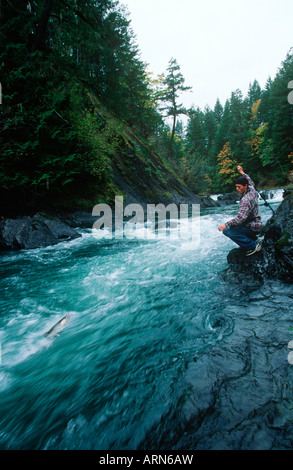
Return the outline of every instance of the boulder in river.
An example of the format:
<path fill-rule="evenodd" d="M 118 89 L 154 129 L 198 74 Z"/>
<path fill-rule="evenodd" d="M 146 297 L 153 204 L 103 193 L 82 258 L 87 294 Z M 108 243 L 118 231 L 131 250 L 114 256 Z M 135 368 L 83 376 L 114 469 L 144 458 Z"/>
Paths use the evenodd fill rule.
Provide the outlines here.
<path fill-rule="evenodd" d="M 221 205 L 229 205 L 236 204 L 240 199 L 240 195 L 237 193 L 232 192 L 232 193 L 223 194 L 219 196 L 218 196 L 217 200 L 219 201 Z"/>
<path fill-rule="evenodd" d="M 78 232 L 67 225 L 58 218 L 47 214 L 39 213 L 32 217 L 24 216 L 13 219 L 5 219 L 0 222 L 0 250 L 34 249 L 44 247 L 51 245 L 55 245 L 61 241 L 75 239 L 81 237 L 81 236 Z"/>

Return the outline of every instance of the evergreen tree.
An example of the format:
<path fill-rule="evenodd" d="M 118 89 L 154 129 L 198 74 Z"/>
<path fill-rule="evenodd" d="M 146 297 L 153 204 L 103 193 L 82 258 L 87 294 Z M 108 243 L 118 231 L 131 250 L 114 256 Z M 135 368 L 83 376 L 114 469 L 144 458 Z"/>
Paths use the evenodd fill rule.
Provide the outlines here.
<path fill-rule="evenodd" d="M 218 98 L 217 100 L 214 109 L 214 117 L 217 125 L 219 126 L 221 124 L 223 113 L 223 107 L 220 102 Z"/>
<path fill-rule="evenodd" d="M 228 134 L 227 136 L 231 146 L 232 151 L 239 161 L 245 161 L 247 153 L 245 142 L 247 141 L 247 133 L 248 129 L 247 124 L 247 107 L 240 90 L 236 90 L 236 91 L 232 93 L 230 101 L 230 114 L 229 119 Z"/>
<path fill-rule="evenodd" d="M 248 97 L 248 105 L 249 111 L 251 109 L 254 103 L 261 99 L 262 92 L 261 87 L 258 81 L 256 80 L 254 80 L 254 82 L 249 84 Z"/>
<path fill-rule="evenodd" d="M 271 78 L 269 78 L 266 83 L 265 88 L 261 93 L 261 101 L 258 112 L 259 112 L 260 120 L 261 124 L 263 124 L 270 121 L 271 119 L 271 112 L 269 100 L 271 91 L 272 83 L 273 82 Z"/>
<path fill-rule="evenodd" d="M 230 104 L 229 100 L 226 100 L 221 119 L 221 121 L 217 126 L 215 137 L 213 154 L 216 158 L 218 154 L 222 149 L 225 144 L 229 139 L 228 130 L 229 132 L 230 120 L 230 115 L 231 113 L 230 108 Z"/>
<path fill-rule="evenodd" d="M 114 120 L 109 126 L 95 108 L 93 97 L 98 97 L 101 103 L 146 136 L 155 131 L 161 120 L 155 105 L 144 65 L 139 59 L 129 21 L 117 2 L 110 0 L 81 0 L 70 2 L 66 0 L 46 0 L 42 2 L 13 0 L 1 3 L 1 28 L 0 47 L 1 81 L 3 88 L 3 103 L 0 108 L 1 140 L 0 181 L 6 200 L 19 199 L 23 200 L 27 197 L 30 201 L 57 198 L 68 192 L 77 194 L 79 188 L 99 187 L 102 193 L 110 180 L 110 164 L 109 157 L 117 144 Z"/>
<path fill-rule="evenodd" d="M 213 147 L 216 132 L 217 126 L 217 119 L 214 111 L 213 111 L 207 106 L 204 111 L 204 118 L 206 133 L 206 146 L 208 154 L 210 155 Z"/>
<path fill-rule="evenodd" d="M 190 90 L 191 88 L 184 85 L 185 81 L 184 77 L 180 71 L 180 67 L 177 63 L 176 59 L 172 58 L 169 62 L 169 65 L 167 69 L 168 73 L 164 80 L 164 90 L 161 99 L 165 105 L 161 109 L 162 111 L 166 111 L 166 116 L 172 118 L 172 127 L 170 143 L 169 152 L 170 156 L 172 155 L 172 151 L 175 132 L 178 115 L 179 116 L 183 114 L 187 115 L 189 113 L 183 105 L 183 104 L 178 102 L 179 93 Z"/>
<path fill-rule="evenodd" d="M 210 157 L 209 153 L 212 146 L 216 126 L 213 112 L 207 106 L 203 112 L 199 108 L 190 110 L 190 117 L 187 128 L 185 140 L 185 149 L 186 151 L 183 160 L 184 173 L 183 178 L 186 184 L 195 192 L 207 192 L 211 182 L 210 176 L 212 166 L 210 161 Z"/>
<path fill-rule="evenodd" d="M 223 190 L 223 185 L 229 185 L 231 178 L 227 176 L 232 168 L 233 162 L 241 163 L 247 170 L 253 174 L 255 181 L 264 183 L 270 180 L 272 184 L 285 184 L 292 173 L 293 135 L 293 107 L 288 101 L 289 90 L 288 85 L 293 76 L 293 56 L 291 50 L 280 68 L 275 79 L 269 78 L 263 91 L 257 80 L 250 84 L 247 97 L 243 98 L 241 91 L 237 89 L 226 102 L 223 109 L 218 99 L 212 113 L 207 107 L 203 112 L 199 109 L 191 113 L 186 136 L 186 147 L 189 151 L 186 166 L 194 169 L 198 166 L 202 166 L 213 184 L 215 190 Z M 204 162 L 199 160 L 205 154 Z"/>
<path fill-rule="evenodd" d="M 203 112 L 199 108 L 190 110 L 190 117 L 187 128 L 186 135 L 186 148 L 188 153 L 198 157 L 198 158 L 206 156 L 206 139 L 207 135 L 205 123 L 205 117 Z"/>
<path fill-rule="evenodd" d="M 269 166 L 273 169 L 274 175 L 278 182 L 283 183 L 286 181 L 291 165 L 290 156 L 293 150 L 293 107 L 288 100 L 288 84 L 292 78 L 293 74 L 293 52 L 290 52 L 280 68 L 271 86 L 269 100 L 270 111 L 268 136 L 271 140 L 274 156 L 274 161 L 270 158 Z"/>

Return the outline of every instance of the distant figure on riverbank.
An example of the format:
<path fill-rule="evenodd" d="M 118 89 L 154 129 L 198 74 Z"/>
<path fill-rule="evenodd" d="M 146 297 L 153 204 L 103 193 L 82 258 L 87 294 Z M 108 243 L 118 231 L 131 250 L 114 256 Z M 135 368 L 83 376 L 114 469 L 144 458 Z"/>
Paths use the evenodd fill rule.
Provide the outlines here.
<path fill-rule="evenodd" d="M 235 218 L 217 227 L 221 231 L 234 242 L 239 245 L 242 250 L 245 251 L 246 256 L 250 256 L 261 250 L 261 245 L 259 244 L 257 235 L 260 233 L 262 225 L 258 202 L 258 196 L 254 184 L 249 175 L 245 174 L 242 167 L 238 165 L 237 169 L 241 175 L 236 181 L 236 190 L 241 196 L 238 214 Z"/>

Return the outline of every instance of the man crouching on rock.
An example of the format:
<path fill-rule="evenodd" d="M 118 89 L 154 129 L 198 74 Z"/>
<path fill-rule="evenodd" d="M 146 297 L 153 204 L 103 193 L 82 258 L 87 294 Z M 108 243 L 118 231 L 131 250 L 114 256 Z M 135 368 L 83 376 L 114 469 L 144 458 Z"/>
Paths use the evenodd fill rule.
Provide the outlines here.
<path fill-rule="evenodd" d="M 257 242 L 258 238 L 257 236 L 261 230 L 262 224 L 258 203 L 258 196 L 254 184 L 249 175 L 245 174 L 242 167 L 238 165 L 237 169 L 242 176 L 236 180 L 236 190 L 241 196 L 238 215 L 233 219 L 218 227 L 218 229 L 237 244 L 245 251 L 246 256 L 250 256 L 261 250 L 261 245 Z"/>

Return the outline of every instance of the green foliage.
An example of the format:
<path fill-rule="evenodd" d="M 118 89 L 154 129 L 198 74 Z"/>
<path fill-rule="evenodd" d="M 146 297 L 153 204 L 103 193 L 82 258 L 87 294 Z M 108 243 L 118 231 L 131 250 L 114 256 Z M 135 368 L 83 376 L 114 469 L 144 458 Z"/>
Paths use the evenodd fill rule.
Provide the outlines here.
<path fill-rule="evenodd" d="M 189 113 L 182 104 L 178 102 L 179 94 L 180 93 L 190 90 L 191 87 L 184 86 L 185 80 L 180 70 L 180 67 L 177 63 L 176 59 L 172 58 L 169 62 L 168 69 L 167 67 L 168 74 L 163 80 L 163 89 L 161 93 L 160 100 L 163 103 L 160 109 L 165 112 L 167 117 L 171 117 L 173 121 L 170 142 L 169 153 L 172 157 L 173 146 L 176 127 L 177 120 L 178 116 L 183 114 L 187 115 Z"/>
<path fill-rule="evenodd" d="M 282 64 L 274 80 L 269 79 L 263 91 L 256 80 L 251 84 L 246 99 L 239 90 L 234 91 L 223 107 L 218 99 L 213 110 L 209 108 L 186 110 L 180 101 L 180 94 L 189 90 L 175 58 L 170 60 L 166 74 L 154 80 L 141 61 L 126 9 L 115 0 L 46 0 L 42 2 L 14 0 L 1 2 L 0 65 L 3 103 L 0 108 L 0 194 L 2 205 L 12 206 L 23 200 L 27 204 L 82 200 L 85 205 L 87 199 L 109 200 L 113 197 L 112 168 L 114 163 L 135 183 L 137 167 L 141 167 L 147 182 L 153 177 L 164 181 L 167 167 L 194 192 L 213 192 L 230 190 L 234 175 L 233 164 L 241 162 L 245 170 L 253 175 L 256 182 L 270 181 L 277 184 L 285 184 L 291 180 L 293 167 L 293 106 L 288 103 L 288 84 L 293 78 L 293 55 L 291 50 Z M 158 153 L 156 163 L 149 161 L 150 146 Z M 190 116 L 186 130 L 178 118 L 183 114 Z M 172 120 L 171 129 L 164 120 L 167 116 Z"/>
<path fill-rule="evenodd" d="M 293 76 L 293 53 L 289 53 L 278 72 L 271 86 L 268 101 L 270 107 L 269 124 L 269 129 L 268 136 L 270 140 L 275 159 L 270 165 L 278 181 L 285 181 L 289 171 L 292 168 L 289 156 L 293 150 L 293 107 L 288 101 L 288 84 Z"/>
<path fill-rule="evenodd" d="M 82 191 L 89 196 L 96 191 L 108 197 L 108 187 L 111 192 L 111 160 L 119 148 L 123 124 L 113 117 L 114 113 L 144 136 L 153 134 L 162 121 L 153 99 L 153 93 L 144 64 L 139 59 L 126 11 L 116 1 L 108 0 L 70 2 L 62 0 L 38 2 L 32 1 L 28 3 L 16 0 L 1 5 L 1 30 L 0 47 L 1 81 L 3 89 L 3 103 L 0 109 L 1 140 L 0 171 L 1 197 L 9 201 L 18 197 L 39 200 L 60 200 L 65 194 L 74 197 Z M 112 112 L 106 113 L 105 108 Z"/>
<path fill-rule="evenodd" d="M 223 184 L 232 189 L 234 182 L 238 175 L 236 168 L 240 163 L 235 160 L 235 157 L 231 149 L 230 142 L 227 142 L 224 146 L 221 152 L 219 153 L 218 158 L 220 168 L 219 175 L 221 177 Z"/>
<path fill-rule="evenodd" d="M 275 241 L 275 246 L 277 250 L 281 250 L 287 247 L 291 247 L 292 245 L 292 241 L 290 233 L 287 230 L 282 237 L 276 242 Z"/>
<path fill-rule="evenodd" d="M 184 175 L 184 181 L 189 182 L 193 178 L 193 187 L 197 186 L 204 187 L 205 182 L 211 181 L 210 187 L 214 193 L 225 190 L 231 190 L 233 178 L 238 173 L 228 165 L 229 159 L 225 158 L 230 151 L 233 157 L 230 161 L 241 162 L 247 172 L 252 174 L 256 182 L 274 185 L 288 184 L 292 175 L 293 135 L 293 106 L 288 103 L 288 83 L 293 77 L 293 54 L 289 53 L 286 59 L 282 64 L 274 80 L 269 79 L 263 91 L 257 81 L 250 84 L 248 95 L 244 98 L 239 90 L 233 92 L 223 108 L 218 99 L 213 111 L 207 108 L 203 111 L 199 109 L 192 110 L 188 124 L 184 144 L 186 151 L 184 166 L 189 170 Z M 229 152 L 226 147 L 229 143 Z"/>

